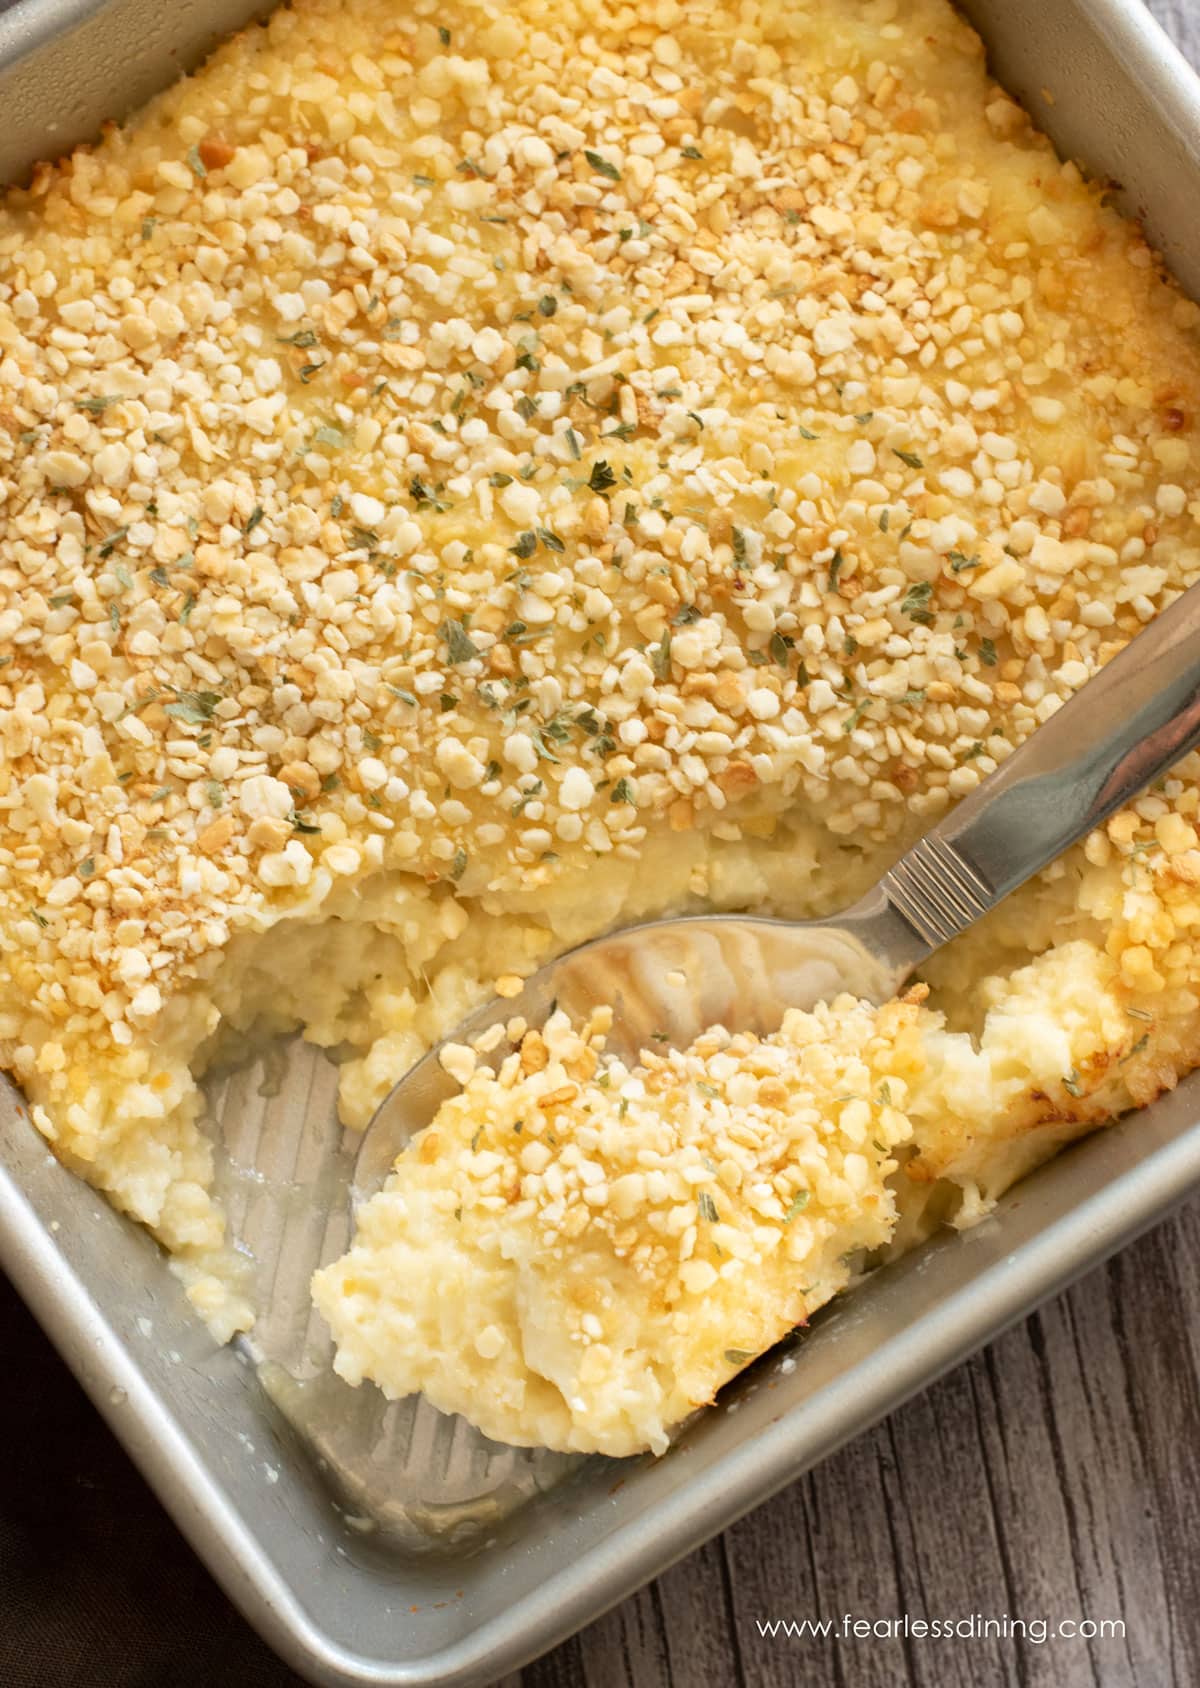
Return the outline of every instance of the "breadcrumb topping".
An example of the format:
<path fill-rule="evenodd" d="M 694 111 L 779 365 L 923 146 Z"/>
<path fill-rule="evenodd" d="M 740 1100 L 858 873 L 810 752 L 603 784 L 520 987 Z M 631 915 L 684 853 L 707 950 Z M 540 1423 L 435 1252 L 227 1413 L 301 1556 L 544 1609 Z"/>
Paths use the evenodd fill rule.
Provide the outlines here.
<path fill-rule="evenodd" d="M 753 792 L 806 802 L 832 830 L 881 841 L 961 796 L 1129 636 L 1200 563 L 1195 504 L 1175 478 L 1191 459 L 1171 384 L 1142 369 L 1144 338 L 1079 317 L 1075 286 L 1103 255 L 1129 267 L 1128 306 L 1155 285 L 1148 253 L 981 79 L 976 37 L 937 8 L 939 52 L 864 4 L 814 42 L 788 39 L 768 9 L 727 53 L 728 13 L 660 5 L 645 24 L 589 6 L 569 25 L 538 4 L 469 12 L 451 33 L 392 6 L 312 3 L 245 37 L 136 124 L 12 196 L 0 228 L 0 425 L 4 426 L 3 720 L 7 775 L 3 897 L 15 993 L 43 1016 L 46 1043 L 128 1043 L 158 1016 L 165 994 L 236 930 L 386 862 L 473 892 L 507 877 L 550 877 L 562 852 L 636 851 L 649 823 L 712 824 Z M 941 127 L 934 65 L 954 92 L 969 79 L 980 100 L 962 136 Z M 1164 298 L 1165 314 L 1192 328 L 1196 307 Z M 877 32 L 866 60 L 850 15 Z"/>
<path fill-rule="evenodd" d="M 383 1189 L 360 1210 L 350 1251 L 314 1276 L 313 1295 L 337 1342 L 335 1370 L 353 1385 L 370 1378 L 392 1399 L 418 1391 L 503 1441 L 617 1455 L 667 1448 L 670 1432 L 736 1373 L 845 1287 L 874 1250 L 909 1248 L 929 1226 L 915 1193 L 941 1176 L 958 1189 L 957 1225 L 978 1220 L 1007 1186 L 1063 1144 L 1162 1087 L 1162 1059 L 1145 1054 L 1156 1016 L 1123 993 L 1119 969 L 1092 945 L 1076 940 L 983 987 L 987 1011 L 978 1039 L 949 1030 L 921 984 L 881 1009 L 845 996 L 810 1013 L 788 1010 L 779 1033 L 763 1039 L 714 1027 L 685 1050 L 644 1051 L 631 1069 L 604 1050 L 611 1010 L 576 1029 L 560 1011 L 539 1031 L 509 1023 L 518 1051 L 486 1065 L 502 1034 L 497 1025 L 477 1049 L 448 1045 L 441 1062 L 464 1087 L 402 1151 Z M 1169 1019 L 1158 1025 L 1160 1048 L 1179 1030 Z"/>
<path fill-rule="evenodd" d="M 790 1010 L 779 1033 L 765 1040 L 714 1028 L 685 1051 L 645 1052 L 631 1069 L 604 1051 L 609 1010 L 578 1030 L 559 1012 L 493 1070 L 461 1047 L 443 1059 L 467 1083 L 402 1155 L 385 1189 L 362 1209 L 352 1251 L 315 1276 L 314 1295 L 338 1342 L 337 1371 L 354 1384 L 369 1375 L 394 1396 L 422 1388 L 436 1406 L 468 1414 L 485 1432 L 505 1440 L 619 1455 L 667 1445 L 666 1430 L 712 1397 L 720 1385 L 846 1285 L 854 1253 L 884 1244 L 896 1221 L 895 1198 L 885 1182 L 912 1128 L 904 1114 L 905 1067 L 914 1064 L 914 1003 L 878 1009 L 846 997 L 809 1015 Z"/>
<path fill-rule="evenodd" d="M 568 927 L 544 912 L 571 904 L 579 938 L 633 908 L 698 896 L 821 913 L 872 882 L 908 840 L 975 785 L 1200 572 L 1198 309 L 1165 278 L 1143 239 L 987 79 L 978 38 L 941 0 L 581 5 L 300 0 L 237 38 L 137 118 L 7 194 L 0 209 L 0 1065 L 23 1083 L 56 1150 L 178 1250 L 203 1256 L 222 1239 L 194 1078 L 222 1018 L 251 1018 L 239 981 L 299 1003 L 291 977 L 263 987 L 252 954 L 267 927 L 357 919 L 401 944 L 413 987 L 378 988 L 339 950 L 362 1012 L 322 1007 L 315 979 L 300 1016 L 362 1054 L 342 1092 L 358 1120 L 444 1023 L 422 993 L 429 954 L 480 938 L 478 977 L 454 971 L 444 1002 L 520 977 Z M 1190 760 L 993 920 L 1007 966 L 1070 937 L 1091 943 L 1148 1024 L 1126 1073 L 1145 1101 L 1195 1061 L 1200 972 L 1196 764 Z M 961 1131 L 929 1121 L 917 1165 L 933 1176 L 964 1165 Z M 970 985 L 1001 963 L 970 938 L 930 972 Z M 803 833 L 812 880 L 778 861 Z M 1032 1111 L 1075 1107 L 1056 1087 Z"/>

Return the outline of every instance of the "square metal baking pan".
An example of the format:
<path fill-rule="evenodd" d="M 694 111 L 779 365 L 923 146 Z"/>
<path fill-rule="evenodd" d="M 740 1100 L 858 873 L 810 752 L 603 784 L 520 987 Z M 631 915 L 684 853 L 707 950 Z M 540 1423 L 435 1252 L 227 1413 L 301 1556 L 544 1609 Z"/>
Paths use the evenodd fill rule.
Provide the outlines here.
<path fill-rule="evenodd" d="M 335 1503 L 318 1465 L 269 1401 L 243 1351 L 213 1348 L 151 1241 L 49 1157 L 14 1091 L 0 1078 L 0 1260 L 193 1544 L 252 1623 L 303 1674 L 318 1684 L 466 1684 L 492 1680 L 569 1634 L 772 1493 L 1158 1218 L 1200 1181 L 1200 1073 L 1170 1095 L 1071 1150 L 1013 1191 L 991 1218 L 968 1233 L 940 1237 L 829 1308 L 802 1340 L 759 1361 L 658 1460 L 588 1461 L 502 1518 L 471 1553 L 384 1545 Z M 1067 154 L 1116 184 L 1186 288 L 1200 296 L 1200 84 L 1137 0 L 968 0 L 964 8 L 986 39 L 994 72 Z M 199 59 L 215 40 L 266 8 L 235 0 L 0 0 L 0 181 L 93 136 L 105 118 L 120 117 Z"/>

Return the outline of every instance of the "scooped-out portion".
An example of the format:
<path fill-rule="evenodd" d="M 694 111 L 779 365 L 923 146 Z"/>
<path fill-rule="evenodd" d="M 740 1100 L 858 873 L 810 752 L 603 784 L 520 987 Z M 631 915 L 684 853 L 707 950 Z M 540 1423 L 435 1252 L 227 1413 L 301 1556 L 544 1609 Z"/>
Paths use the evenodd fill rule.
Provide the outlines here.
<path fill-rule="evenodd" d="M 896 1003 L 881 1011 L 847 997 L 813 1013 L 789 1012 L 778 1035 L 763 1039 L 713 1029 L 684 1051 L 647 1052 L 630 1068 L 604 1052 L 605 1010 L 577 1029 L 559 1012 L 494 1070 L 481 1064 L 400 1159 L 384 1190 L 364 1206 L 351 1252 L 315 1276 L 314 1294 L 338 1341 L 337 1371 L 354 1384 L 369 1376 L 395 1396 L 421 1389 L 439 1408 L 463 1413 L 497 1440 L 613 1454 L 665 1448 L 669 1428 L 712 1397 L 723 1382 L 846 1285 L 854 1253 L 886 1243 L 896 1222 L 895 1198 L 885 1182 L 912 1130 L 903 1108 L 917 1049 L 915 1005 Z"/>
<path fill-rule="evenodd" d="M 926 1007 L 924 985 L 879 1009 L 846 995 L 811 1012 L 788 1011 L 778 1032 L 764 1038 L 712 1028 L 685 1050 L 646 1050 L 632 1067 L 605 1053 L 606 1009 L 578 1028 L 561 1012 L 526 1034 L 495 1070 L 464 1046 L 448 1046 L 442 1060 L 464 1086 L 410 1142 L 383 1189 L 362 1208 L 350 1252 L 315 1275 L 314 1296 L 337 1341 L 336 1371 L 353 1385 L 370 1378 L 393 1397 L 420 1391 L 439 1408 L 461 1413 L 498 1441 L 618 1455 L 666 1448 L 670 1429 L 712 1398 L 723 1383 L 844 1288 L 865 1256 L 893 1240 L 905 1196 L 918 1215 L 922 1179 L 939 1173 L 936 1141 L 914 1143 L 914 1122 L 957 1121 L 967 1142 L 979 1139 L 981 1169 L 1000 1155 L 1045 1155 L 1048 1143 L 1026 1130 L 1029 1113 L 1050 1087 L 1077 1102 L 1139 1034 L 1107 984 L 1104 958 L 1081 942 L 1043 959 L 999 987 L 978 1046 Z M 1097 1109 L 1093 1101 L 1052 1121 L 1056 1142 L 1076 1132 Z M 989 1194 L 972 1184 L 975 1212 Z"/>

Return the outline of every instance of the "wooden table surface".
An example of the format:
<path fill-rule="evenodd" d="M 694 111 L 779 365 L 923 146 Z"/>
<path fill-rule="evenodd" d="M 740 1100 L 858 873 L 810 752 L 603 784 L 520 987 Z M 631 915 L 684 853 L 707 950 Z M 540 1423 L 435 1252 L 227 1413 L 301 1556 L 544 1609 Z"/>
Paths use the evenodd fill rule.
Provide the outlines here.
<path fill-rule="evenodd" d="M 1200 1488 L 1200 1199 L 590 1628 L 496 1688 L 952 1688 L 1193 1688 L 1200 1683 L 1200 1590 L 1196 1569 Z M 0 1284 L 0 1352 L 8 1362 L 0 1402 L 6 1473 L 0 1488 L 0 1688 L 301 1688 L 225 1602 L 13 1295 Z M 791 1639 L 759 1631 L 770 1620 L 895 1618 L 1024 1620 L 1036 1636 L 1038 1624 L 1120 1623 L 1125 1633 L 1101 1639 Z M 1154 10 L 1200 65 L 1200 0 L 1148 0 Z"/>

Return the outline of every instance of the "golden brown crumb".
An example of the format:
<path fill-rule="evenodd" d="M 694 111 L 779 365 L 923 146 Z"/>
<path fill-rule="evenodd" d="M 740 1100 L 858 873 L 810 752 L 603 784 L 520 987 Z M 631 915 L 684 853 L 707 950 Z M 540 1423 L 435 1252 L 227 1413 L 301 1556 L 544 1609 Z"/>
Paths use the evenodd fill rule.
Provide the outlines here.
<path fill-rule="evenodd" d="M 762 900 L 779 882 L 772 840 L 808 825 L 824 841 L 820 875 L 788 892 L 792 912 L 813 912 L 874 877 L 911 835 L 968 792 L 1200 571 L 1198 310 L 1164 280 L 1143 241 L 987 81 L 976 36 L 939 0 L 844 0 L 838 8 L 657 1 L 645 12 L 518 0 L 419 18 L 389 0 L 301 0 L 227 46 L 149 112 L 6 196 L 0 220 L 0 1064 L 19 1076 L 63 1153 L 178 1248 L 205 1248 L 220 1235 L 191 1076 L 264 927 L 317 920 L 391 886 L 420 903 L 403 928 L 455 942 L 454 919 L 533 918 L 559 894 L 581 911 L 541 947 L 618 916 L 639 871 L 680 863 L 669 897 Z M 1125 988 L 1194 1013 L 1196 786 L 1174 775 L 1073 860 L 1070 914 L 1113 952 Z M 364 1047 L 356 1118 L 437 1027 L 400 1031 L 391 998 L 327 1038 Z M 538 945 L 508 929 L 490 974 L 529 970 Z"/>

